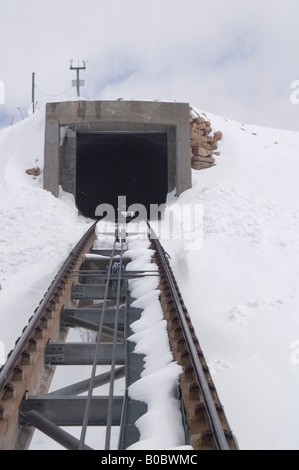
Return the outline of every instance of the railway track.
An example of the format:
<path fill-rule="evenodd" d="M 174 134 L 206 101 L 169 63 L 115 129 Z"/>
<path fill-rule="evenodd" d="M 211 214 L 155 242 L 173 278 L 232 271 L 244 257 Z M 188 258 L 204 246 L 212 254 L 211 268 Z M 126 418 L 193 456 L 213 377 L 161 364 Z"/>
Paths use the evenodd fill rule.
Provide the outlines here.
<path fill-rule="evenodd" d="M 92 450 L 90 445 L 86 444 L 86 437 L 90 428 L 101 430 L 102 449 L 111 450 L 114 428 L 118 428 L 117 449 L 125 450 L 140 439 L 140 433 L 135 423 L 146 411 L 146 404 L 132 399 L 127 392 L 129 386 L 140 378 L 143 367 L 143 356 L 134 353 L 134 346 L 127 339 L 132 332 L 131 326 L 140 316 L 140 310 L 133 307 L 128 286 L 128 280 L 159 275 L 160 302 L 167 322 L 169 341 L 174 359 L 183 369 L 178 385 L 186 443 L 196 450 L 236 450 L 237 445 L 228 423 L 186 308 L 171 269 L 167 255 L 149 226 L 148 235 L 154 255 L 152 259 L 154 270 L 128 270 L 127 266 L 130 260 L 126 255 L 128 238 L 132 235 L 117 226 L 111 234 L 111 246 L 99 246 L 97 235 L 97 223 L 94 223 L 82 238 L 64 263 L 0 371 L 0 450 L 20 450 L 29 449 L 33 434 L 37 429 L 69 450 Z M 55 390 L 50 388 L 56 373 L 64 366 L 86 367 L 89 372 L 88 378 L 77 381 Z M 79 328 L 85 340 L 72 340 L 72 332 Z M 71 426 L 81 430 L 76 438 L 65 429 Z"/>

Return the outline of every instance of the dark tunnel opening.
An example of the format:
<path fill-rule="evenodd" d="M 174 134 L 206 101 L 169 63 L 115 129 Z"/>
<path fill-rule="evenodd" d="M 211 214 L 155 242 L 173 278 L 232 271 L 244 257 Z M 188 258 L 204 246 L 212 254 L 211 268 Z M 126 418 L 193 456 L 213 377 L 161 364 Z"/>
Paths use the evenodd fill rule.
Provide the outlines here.
<path fill-rule="evenodd" d="M 137 203 L 145 206 L 149 218 L 151 204 L 162 204 L 166 202 L 168 187 L 168 162 L 167 133 L 163 132 L 125 133 L 98 133 L 78 132 L 77 137 L 76 203 L 79 210 L 83 215 L 95 219 L 95 211 L 97 206 L 103 203 L 110 204 L 116 210 L 118 206 L 118 196 L 126 196 L 127 209 L 130 205 Z"/>

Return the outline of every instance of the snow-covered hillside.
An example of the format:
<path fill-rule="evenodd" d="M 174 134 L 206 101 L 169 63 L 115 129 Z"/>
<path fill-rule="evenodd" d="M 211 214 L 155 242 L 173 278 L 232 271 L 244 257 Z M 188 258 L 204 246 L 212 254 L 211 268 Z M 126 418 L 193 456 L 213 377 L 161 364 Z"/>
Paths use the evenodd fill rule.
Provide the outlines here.
<path fill-rule="evenodd" d="M 299 449 L 299 407 L 297 398 L 299 389 L 298 339 L 299 333 L 299 133 L 254 127 L 235 122 L 207 113 L 208 118 L 212 123 L 213 131 L 221 130 L 224 136 L 219 145 L 220 155 L 217 160 L 217 166 L 207 170 L 193 173 L 193 188 L 182 195 L 180 203 L 195 202 L 203 204 L 204 216 L 202 250 L 187 253 L 180 249 L 179 243 L 166 242 L 165 247 L 172 257 L 172 265 L 207 359 L 228 418 L 242 449 Z"/>
<path fill-rule="evenodd" d="M 10 351 L 50 284 L 60 265 L 90 224 L 90 220 L 79 217 L 72 198 L 69 194 L 62 193 L 60 199 L 55 198 L 48 192 L 42 189 L 42 174 L 37 177 L 27 175 L 25 170 L 38 167 L 43 169 L 44 127 L 44 111 L 41 111 L 19 123 L 0 132 L 0 286 L 0 322 L 1 326 L 0 340 L 4 341 L 6 353 Z"/>
<path fill-rule="evenodd" d="M 296 399 L 299 388 L 298 342 L 299 338 L 299 194 L 299 133 L 250 126 L 206 113 L 214 131 L 223 131 L 223 139 L 219 144 L 220 155 L 215 167 L 200 172 L 193 171 L 193 187 L 179 198 L 179 204 L 202 204 L 204 213 L 203 244 L 200 250 L 185 251 L 180 240 L 164 240 L 164 245 L 171 258 L 171 262 L 211 371 L 228 419 L 242 449 L 299 449 L 299 405 Z M 40 111 L 21 122 L 0 132 L 0 322 L 1 326 L 0 341 L 4 341 L 8 353 L 51 282 L 54 273 L 91 221 L 79 216 L 72 197 L 62 192 L 58 200 L 42 189 L 42 175 L 35 178 L 26 174 L 25 169 L 36 167 L 43 168 L 44 110 Z"/>

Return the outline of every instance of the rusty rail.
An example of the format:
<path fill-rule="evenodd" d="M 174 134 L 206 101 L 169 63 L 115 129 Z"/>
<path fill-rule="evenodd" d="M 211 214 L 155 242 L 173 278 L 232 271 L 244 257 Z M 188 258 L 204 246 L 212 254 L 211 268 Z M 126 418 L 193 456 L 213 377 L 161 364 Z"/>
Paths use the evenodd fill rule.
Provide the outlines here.
<path fill-rule="evenodd" d="M 206 362 L 187 311 L 164 249 L 151 228 L 151 240 L 153 248 L 156 252 L 156 262 L 159 269 L 161 280 L 161 302 L 168 325 L 169 338 L 174 357 L 184 370 L 180 380 L 180 385 L 182 397 L 185 407 L 186 418 L 189 423 L 189 438 L 194 448 L 200 450 L 212 449 L 219 450 L 237 450 L 238 446 L 235 438 L 230 428 L 215 388 Z"/>
<path fill-rule="evenodd" d="M 23 353 L 28 347 L 29 342 L 34 335 L 51 303 L 55 301 L 55 297 L 58 291 L 63 288 L 72 269 L 89 239 L 93 236 L 97 222 L 95 222 L 83 236 L 71 252 L 54 279 L 48 290 L 24 330 L 22 335 L 16 343 L 15 347 L 8 356 L 6 363 L 2 367 L 0 371 L 0 396 L 8 385 L 14 372 L 20 361 Z"/>

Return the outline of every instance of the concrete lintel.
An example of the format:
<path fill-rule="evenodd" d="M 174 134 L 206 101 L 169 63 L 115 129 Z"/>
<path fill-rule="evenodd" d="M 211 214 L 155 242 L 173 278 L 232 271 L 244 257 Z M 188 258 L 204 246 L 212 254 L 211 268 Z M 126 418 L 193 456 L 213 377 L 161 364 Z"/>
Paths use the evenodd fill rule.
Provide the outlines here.
<path fill-rule="evenodd" d="M 145 101 L 85 101 L 81 100 L 79 101 L 72 101 L 53 103 L 48 103 L 46 107 L 46 119 L 57 119 L 60 126 L 65 126 L 89 122 L 113 122 L 117 121 L 124 122 L 149 123 L 160 123 L 175 124 L 185 121 L 186 117 L 189 125 L 189 103 Z"/>

